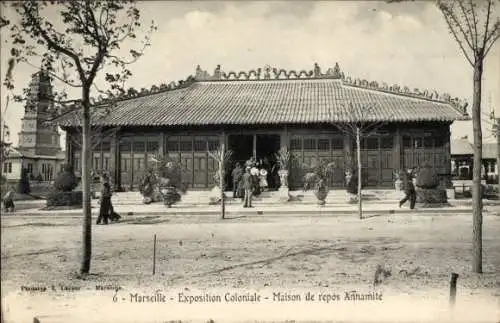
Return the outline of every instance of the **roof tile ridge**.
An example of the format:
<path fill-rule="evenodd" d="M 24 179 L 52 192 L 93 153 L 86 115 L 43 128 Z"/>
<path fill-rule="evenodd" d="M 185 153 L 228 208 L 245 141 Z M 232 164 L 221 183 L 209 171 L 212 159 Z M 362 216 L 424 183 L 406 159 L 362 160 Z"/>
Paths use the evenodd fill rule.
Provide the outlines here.
<path fill-rule="evenodd" d="M 198 81 L 252 81 L 275 80 L 293 80 L 298 79 L 302 80 L 313 79 L 340 79 L 344 78 L 344 74 L 340 69 L 340 68 L 337 62 L 334 68 L 330 68 L 324 73 L 322 73 L 318 63 L 315 63 L 312 70 L 308 70 L 304 69 L 300 70 L 288 70 L 281 68 L 271 67 L 270 65 L 266 65 L 262 68 L 258 68 L 245 71 L 244 70 L 224 72 L 222 69 L 220 64 L 216 66 L 213 74 L 209 74 L 206 70 L 201 69 L 200 65 L 197 65 L 196 69 L 195 78 Z"/>
<path fill-rule="evenodd" d="M 414 88 L 413 91 L 407 86 L 402 87 L 396 83 L 390 86 L 385 82 L 379 83 L 375 81 L 369 81 L 365 79 L 360 79 L 358 78 L 354 79 L 349 76 L 341 80 L 343 85 L 363 89 L 367 89 L 410 98 L 426 100 L 432 102 L 448 104 L 457 110 L 457 111 L 465 116 L 468 116 L 467 110 L 468 102 L 464 99 L 459 99 L 458 97 L 452 98 L 449 93 L 444 93 L 440 95 L 436 90 L 430 91 L 426 89 L 421 91 L 419 88 Z"/>
<path fill-rule="evenodd" d="M 196 82 L 194 76 L 190 75 L 185 80 L 173 81 L 169 83 L 162 83 L 158 86 L 159 85 L 153 85 L 148 89 L 143 87 L 139 92 L 135 88 L 131 87 L 125 92 L 124 89 L 122 94 L 116 96 L 111 94 L 108 98 L 105 98 L 100 95 L 96 98 L 91 98 L 91 102 L 93 106 L 100 106 L 105 105 L 112 102 L 120 102 L 128 100 L 140 98 L 156 94 L 188 88 Z"/>

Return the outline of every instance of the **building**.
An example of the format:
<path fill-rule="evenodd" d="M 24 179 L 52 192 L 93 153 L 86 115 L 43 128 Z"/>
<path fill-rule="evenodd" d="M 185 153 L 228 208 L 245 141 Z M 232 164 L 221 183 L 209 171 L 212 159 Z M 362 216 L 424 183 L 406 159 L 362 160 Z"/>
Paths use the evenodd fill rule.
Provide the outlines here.
<path fill-rule="evenodd" d="M 451 140 L 451 157 L 453 178 L 463 180 L 472 180 L 473 160 L 474 153 L 473 144 L 466 138 L 462 138 L 460 139 L 455 139 Z M 497 152 L 498 144 L 495 142 L 483 142 L 482 153 L 482 172 L 490 181 L 496 181 L 498 176 L 497 157 Z"/>
<path fill-rule="evenodd" d="M 157 152 L 179 161 L 183 166 L 182 178 L 193 189 L 205 189 L 213 186 L 212 178 L 217 166 L 207 152 L 223 144 L 233 151 L 232 162 L 244 161 L 251 157 L 268 158 L 273 164 L 273 156 L 282 147 L 286 147 L 295 158 L 290 168 L 289 182 L 293 189 L 302 186 L 303 165 L 310 165 L 319 160 L 335 161 L 335 168 L 329 182 L 334 187 L 343 187 L 345 170 L 353 165 L 356 157 L 353 136 L 341 131 L 337 126 L 358 120 L 377 123 L 379 127 L 361 140 L 362 161 L 369 187 L 394 187 L 394 171 L 428 162 L 444 177 L 451 178 L 450 159 L 450 126 L 454 120 L 467 119 L 465 108 L 449 96 L 396 85 L 391 86 L 345 77 L 337 64 L 323 73 L 316 63 L 312 71 L 286 71 L 268 67 L 247 72 L 223 72 L 218 65 L 212 75 L 197 66 L 196 75 L 178 83 L 165 84 L 140 93 L 129 93 L 115 102 L 107 115 L 94 118 L 93 125 L 116 130 L 111 137 L 103 138 L 102 143 L 92 152 L 93 169 L 106 169 L 111 173 L 119 189 L 135 189 L 149 166 L 151 155 Z M 69 118 L 59 123 L 67 132 L 67 155 L 76 168 L 81 167 L 81 154 L 78 147 L 70 145 L 78 123 Z M 94 108 L 109 107 L 110 103 L 102 102 Z"/>
<path fill-rule="evenodd" d="M 65 158 L 65 152 L 62 151 L 60 143 L 60 135 L 58 131 L 58 126 L 47 122 L 53 117 L 50 112 L 53 107 L 52 87 L 48 75 L 43 72 L 33 74 L 28 90 L 24 116 L 22 120 L 21 130 L 19 134 L 19 142 L 17 147 L 9 147 L 7 156 L 3 164 L 3 174 L 9 182 L 20 181 L 22 168 L 27 169 L 28 175 L 31 179 L 37 179 L 41 181 L 51 181 L 62 168 Z"/>

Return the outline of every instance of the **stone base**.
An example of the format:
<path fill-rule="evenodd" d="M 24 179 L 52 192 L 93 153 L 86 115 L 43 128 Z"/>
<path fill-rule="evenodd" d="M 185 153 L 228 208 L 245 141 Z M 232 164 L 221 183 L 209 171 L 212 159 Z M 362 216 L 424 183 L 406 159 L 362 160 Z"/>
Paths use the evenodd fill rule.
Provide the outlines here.
<path fill-rule="evenodd" d="M 258 197 L 261 198 L 271 198 L 272 196 L 271 192 L 269 191 L 262 191 L 259 195 Z"/>
<path fill-rule="evenodd" d="M 211 205 L 219 204 L 221 201 L 221 189 L 217 186 L 216 186 L 210 191 L 208 204 Z"/>
<path fill-rule="evenodd" d="M 455 189 L 446 189 L 446 193 L 448 201 L 450 199 L 455 199 Z"/>
<path fill-rule="evenodd" d="M 346 192 L 346 202 L 349 204 L 356 204 L 358 201 L 358 195 L 356 194 L 352 194 L 348 192 Z"/>
<path fill-rule="evenodd" d="M 291 200 L 291 197 L 289 192 L 289 188 L 287 187 L 280 187 L 278 191 L 278 201 L 283 202 L 287 202 Z"/>

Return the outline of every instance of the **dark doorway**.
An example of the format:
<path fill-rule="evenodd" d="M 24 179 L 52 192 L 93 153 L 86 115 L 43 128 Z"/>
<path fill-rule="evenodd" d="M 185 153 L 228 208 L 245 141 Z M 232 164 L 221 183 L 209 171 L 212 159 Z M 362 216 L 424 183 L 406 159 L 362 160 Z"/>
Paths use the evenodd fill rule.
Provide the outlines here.
<path fill-rule="evenodd" d="M 253 156 L 253 135 L 229 135 L 228 142 L 228 149 L 232 151 L 231 161 L 234 164 L 238 162 L 242 164 Z"/>
<path fill-rule="evenodd" d="M 268 172 L 268 181 L 269 189 L 278 189 L 279 179 L 277 172 L 278 171 L 276 163 L 277 162 L 276 155 L 280 148 L 280 135 L 270 134 L 272 135 L 256 135 L 256 156 L 257 160 L 262 162 L 264 167 Z"/>
<path fill-rule="evenodd" d="M 240 163 L 240 165 L 244 166 L 245 162 L 253 156 L 253 135 L 228 135 L 228 149 L 232 151 L 231 162 L 229 168 L 226 172 L 225 180 L 228 188 L 232 190 L 233 186 L 232 176 L 232 172 L 236 165 L 236 163 Z"/>

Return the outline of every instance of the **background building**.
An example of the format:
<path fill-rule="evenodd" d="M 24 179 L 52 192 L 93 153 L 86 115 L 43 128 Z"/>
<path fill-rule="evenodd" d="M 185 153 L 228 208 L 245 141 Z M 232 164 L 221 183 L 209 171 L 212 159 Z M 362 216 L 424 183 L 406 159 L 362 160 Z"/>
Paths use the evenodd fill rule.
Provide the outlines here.
<path fill-rule="evenodd" d="M 466 138 L 459 139 L 453 139 L 451 142 L 451 150 L 452 172 L 454 178 L 462 180 L 472 180 L 473 160 L 474 153 L 473 144 Z M 482 153 L 482 174 L 487 177 L 488 180 L 493 182 L 498 180 L 497 151 L 498 144 L 494 142 L 483 142 Z"/>
<path fill-rule="evenodd" d="M 51 119 L 51 110 L 53 106 L 52 88 L 49 77 L 44 71 L 33 74 L 32 79 L 29 85 L 27 99 L 24 116 L 22 119 L 22 127 L 19 136 L 19 142 L 17 147 L 10 147 L 8 150 L 8 155 L 3 164 L 3 174 L 8 181 L 13 182 L 18 181 L 21 177 L 21 169 L 26 168 L 29 176 L 32 180 L 46 181 L 50 181 L 54 179 L 57 174 L 62 168 L 65 158 L 65 154 L 62 150 L 60 144 L 60 136 L 57 125 L 46 122 Z"/>

